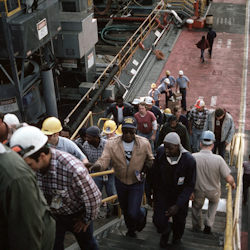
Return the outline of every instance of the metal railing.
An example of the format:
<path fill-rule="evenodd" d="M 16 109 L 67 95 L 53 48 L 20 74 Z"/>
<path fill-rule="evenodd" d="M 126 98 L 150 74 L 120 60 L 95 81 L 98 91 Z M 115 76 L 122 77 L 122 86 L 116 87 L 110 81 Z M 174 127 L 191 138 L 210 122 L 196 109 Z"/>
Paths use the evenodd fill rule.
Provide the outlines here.
<path fill-rule="evenodd" d="M 166 7 L 165 6 L 164 1 L 163 2 L 159 2 L 155 8 L 139 27 L 126 43 L 119 52 L 113 59 L 109 64 L 107 67 L 99 77 L 93 84 L 93 85 L 86 93 L 77 104 L 74 108 L 68 115 L 65 119 L 64 121 L 67 125 L 71 117 L 76 111 L 83 101 L 87 99 L 94 90 L 106 79 L 108 71 L 112 69 L 113 65 L 118 65 L 119 69 L 117 73 L 116 72 L 116 76 L 120 75 L 120 74 L 122 70 L 127 64 L 138 48 L 139 46 L 139 42 L 142 42 L 147 36 L 152 29 L 156 28 L 158 24 L 155 22 L 159 19 L 156 18 L 160 15 L 160 10 L 161 10 Z"/>
<path fill-rule="evenodd" d="M 224 249 L 229 250 L 233 249 L 235 250 L 241 249 L 241 218 L 240 213 L 241 209 L 242 189 L 243 164 L 244 148 L 244 141 L 242 133 L 237 133 L 234 137 L 231 144 L 230 153 L 230 167 L 236 162 L 237 174 L 237 185 L 235 198 L 234 202 L 234 206 L 233 205 L 232 194 L 232 190 L 231 186 L 227 184 L 228 188 L 227 207 L 226 229 L 225 232 L 225 240 Z M 233 208 L 234 207 L 234 211 Z"/>

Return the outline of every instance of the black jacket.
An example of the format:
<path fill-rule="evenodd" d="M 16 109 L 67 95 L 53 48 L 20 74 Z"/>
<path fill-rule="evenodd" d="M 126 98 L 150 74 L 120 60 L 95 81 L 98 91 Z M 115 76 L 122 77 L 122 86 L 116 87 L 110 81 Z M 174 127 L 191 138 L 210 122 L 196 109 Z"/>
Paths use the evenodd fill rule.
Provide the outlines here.
<path fill-rule="evenodd" d="M 118 119 L 118 109 L 117 109 L 118 107 L 116 103 L 112 103 L 107 109 L 105 115 L 106 118 L 111 112 L 114 118 L 114 121 L 118 124 L 119 124 Z M 133 106 L 128 103 L 124 102 L 123 105 L 123 117 L 129 116 L 133 116 Z"/>
<path fill-rule="evenodd" d="M 154 195 L 157 196 L 158 194 L 163 195 L 168 199 L 174 204 L 175 204 L 179 207 L 183 207 L 189 200 L 190 196 L 194 190 L 196 179 L 196 162 L 193 156 L 188 152 L 183 152 L 181 157 L 177 164 L 169 166 L 172 168 L 174 168 L 173 175 L 174 180 L 172 182 L 174 186 L 170 186 L 166 181 L 168 172 L 167 171 L 167 165 L 170 165 L 166 158 L 165 149 L 162 145 L 157 151 L 155 160 L 154 165 L 150 172 L 150 178 L 149 182 L 153 190 Z"/>

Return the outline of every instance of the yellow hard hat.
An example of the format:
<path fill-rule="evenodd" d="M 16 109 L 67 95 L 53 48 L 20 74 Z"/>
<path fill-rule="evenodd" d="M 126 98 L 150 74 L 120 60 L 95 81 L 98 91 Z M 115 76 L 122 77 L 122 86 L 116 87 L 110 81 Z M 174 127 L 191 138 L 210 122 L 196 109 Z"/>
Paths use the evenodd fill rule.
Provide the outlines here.
<path fill-rule="evenodd" d="M 41 131 L 46 135 L 52 135 L 61 131 L 62 130 L 62 126 L 61 123 L 59 119 L 55 117 L 50 117 L 46 119 L 45 119 L 42 125 L 42 127 Z"/>
<path fill-rule="evenodd" d="M 103 128 L 103 132 L 106 134 L 110 134 L 114 132 L 115 131 L 117 127 L 116 123 L 112 120 L 107 120 L 104 124 Z"/>
<path fill-rule="evenodd" d="M 122 135 L 122 124 L 120 124 L 117 129 L 116 132 L 117 135 Z"/>
<path fill-rule="evenodd" d="M 171 110 L 168 108 L 167 107 L 164 111 L 165 114 L 171 114 Z"/>
<path fill-rule="evenodd" d="M 156 84 L 154 83 L 152 83 L 151 86 L 151 88 L 156 88 Z"/>
<path fill-rule="evenodd" d="M 170 75 L 170 71 L 168 69 L 166 72 L 166 75 Z"/>

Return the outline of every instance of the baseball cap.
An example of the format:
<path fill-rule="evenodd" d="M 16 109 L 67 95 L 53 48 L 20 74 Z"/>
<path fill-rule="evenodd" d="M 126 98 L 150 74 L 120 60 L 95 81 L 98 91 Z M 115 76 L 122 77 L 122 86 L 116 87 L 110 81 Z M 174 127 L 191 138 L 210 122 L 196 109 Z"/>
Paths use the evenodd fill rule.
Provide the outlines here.
<path fill-rule="evenodd" d="M 179 75 L 183 75 L 184 73 L 181 69 L 179 72 Z"/>
<path fill-rule="evenodd" d="M 125 117 L 122 123 L 122 128 L 135 128 L 136 130 L 137 126 L 136 121 L 134 117 Z"/>
<path fill-rule="evenodd" d="M 205 106 L 205 102 L 201 99 L 198 99 L 196 102 L 196 104 L 194 106 L 199 109 Z"/>
<path fill-rule="evenodd" d="M 145 98 L 145 103 L 149 105 L 153 105 L 154 102 L 152 97 L 148 96 L 146 97 Z"/>
<path fill-rule="evenodd" d="M 215 136 L 213 132 L 211 131 L 203 131 L 201 138 L 202 144 L 206 145 L 210 146 L 209 145 L 213 144 L 215 140 Z"/>
<path fill-rule="evenodd" d="M 170 83 L 170 81 L 167 77 L 165 80 L 164 78 L 164 82 L 168 84 Z"/>

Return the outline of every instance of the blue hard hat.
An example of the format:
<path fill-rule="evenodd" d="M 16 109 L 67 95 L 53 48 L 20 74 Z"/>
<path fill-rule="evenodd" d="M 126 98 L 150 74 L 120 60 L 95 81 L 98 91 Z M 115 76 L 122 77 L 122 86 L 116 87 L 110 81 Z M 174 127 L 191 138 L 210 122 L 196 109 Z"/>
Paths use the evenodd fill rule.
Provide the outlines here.
<path fill-rule="evenodd" d="M 215 140 L 215 136 L 213 132 L 211 131 L 203 131 L 201 138 L 202 142 L 202 144 L 206 145 L 210 145 L 214 143 Z"/>

